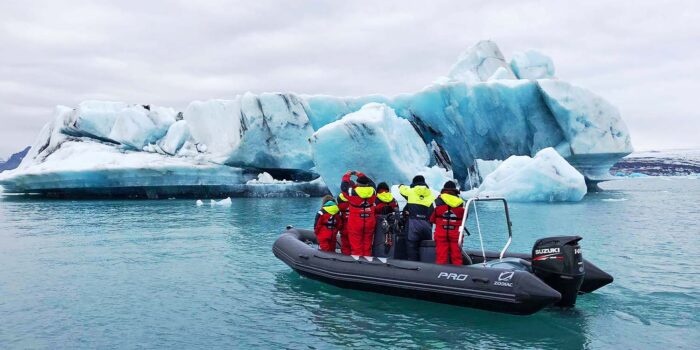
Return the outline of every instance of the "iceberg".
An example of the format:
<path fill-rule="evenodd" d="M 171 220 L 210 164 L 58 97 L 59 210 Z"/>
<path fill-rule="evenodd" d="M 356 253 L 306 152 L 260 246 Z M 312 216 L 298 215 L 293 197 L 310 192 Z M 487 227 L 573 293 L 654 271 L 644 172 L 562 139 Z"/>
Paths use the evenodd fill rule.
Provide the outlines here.
<path fill-rule="evenodd" d="M 399 118 L 389 106 L 377 103 L 369 103 L 356 112 L 351 113 L 334 122 L 324 126 L 314 133 L 311 139 L 311 147 L 316 170 L 324 180 L 334 195 L 338 195 L 343 174 L 349 170 L 358 170 L 363 172 L 377 183 L 383 181 L 391 184 L 409 183 L 413 176 L 420 174 L 425 176 L 427 184 L 433 188 L 440 188 L 445 181 L 452 178 L 451 172 L 437 166 L 429 167 L 431 156 L 429 150 L 409 121 Z"/>
<path fill-rule="evenodd" d="M 583 175 L 589 185 L 612 178 L 607 172 L 615 162 L 632 151 L 629 133 L 616 108 L 597 95 L 553 77 L 554 67 L 549 58 L 532 50 L 516 55 L 508 62 L 494 41 L 482 41 L 463 53 L 448 74 L 416 92 L 393 96 L 373 95 L 346 97 L 284 93 L 243 94 L 224 99 L 191 102 L 182 113 L 167 107 L 103 101 L 86 101 L 73 108 L 58 105 L 50 122 L 43 127 L 27 155 L 17 169 L 0 173 L 0 183 L 7 192 L 50 194 L 64 197 L 70 192 L 153 198 L 172 194 L 204 197 L 251 196 L 285 195 L 302 196 L 327 193 L 326 183 L 335 194 L 342 173 L 350 168 L 366 171 L 378 181 L 407 182 L 414 174 L 424 174 L 436 189 L 443 180 L 453 177 L 463 185 L 468 184 L 476 160 L 490 161 L 505 159 L 513 155 L 534 157 L 541 150 L 552 147 Z M 262 172 L 286 182 L 268 182 L 266 178 L 257 178 Z"/>
<path fill-rule="evenodd" d="M 546 202 L 565 201 L 579 201 L 584 197 L 587 191 L 587 187 L 583 176 L 552 148 L 545 148 L 537 153 L 533 158 L 526 156 L 511 156 L 500 164 L 493 172 L 486 176 L 482 184 L 477 189 L 463 193 L 463 197 L 477 196 L 504 197 L 511 201 L 522 202 L 542 201 Z"/>

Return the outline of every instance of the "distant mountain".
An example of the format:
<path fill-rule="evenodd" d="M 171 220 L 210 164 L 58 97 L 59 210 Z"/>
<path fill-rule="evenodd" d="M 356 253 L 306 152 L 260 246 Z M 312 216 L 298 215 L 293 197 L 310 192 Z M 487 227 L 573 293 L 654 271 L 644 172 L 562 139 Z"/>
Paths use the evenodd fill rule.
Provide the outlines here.
<path fill-rule="evenodd" d="M 685 149 L 683 150 L 675 150 L 653 151 L 641 152 L 633 153 L 622 159 L 610 169 L 612 175 L 628 175 L 632 173 L 639 173 L 652 176 L 678 176 L 696 174 L 700 174 L 700 149 Z"/>
<path fill-rule="evenodd" d="M 14 154 L 6 161 L 0 161 L 0 172 L 7 170 L 11 170 L 17 168 L 30 149 L 29 145 L 28 147 L 19 152 Z"/>

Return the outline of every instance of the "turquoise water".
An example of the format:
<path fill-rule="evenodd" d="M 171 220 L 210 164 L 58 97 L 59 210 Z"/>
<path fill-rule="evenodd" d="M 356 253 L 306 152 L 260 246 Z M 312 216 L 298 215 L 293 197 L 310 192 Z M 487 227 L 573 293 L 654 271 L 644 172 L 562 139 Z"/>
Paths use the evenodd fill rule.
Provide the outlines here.
<path fill-rule="evenodd" d="M 271 245 L 285 225 L 310 226 L 319 199 L 235 199 L 231 207 L 196 207 L 191 200 L 143 201 L 63 201 L 31 200 L 9 197 L 0 200 L 0 349 L 25 348 L 360 348 L 416 347 L 425 348 L 630 348 L 700 348 L 700 238 L 700 179 L 670 178 L 624 180 L 605 184 L 606 192 L 588 195 L 583 202 L 572 204 L 511 204 L 514 238 L 513 251 L 529 251 L 536 237 L 575 233 L 583 236 L 584 255 L 616 278 L 614 283 L 593 294 L 582 296 L 574 310 L 549 309 L 532 316 L 513 316 L 342 289 L 299 277 L 271 254 Z M 502 219 L 485 207 L 479 212 L 482 223 L 493 231 Z M 504 243 L 502 232 L 488 232 L 487 248 L 498 249 Z M 476 235 L 467 238 L 469 246 L 478 247 Z"/>

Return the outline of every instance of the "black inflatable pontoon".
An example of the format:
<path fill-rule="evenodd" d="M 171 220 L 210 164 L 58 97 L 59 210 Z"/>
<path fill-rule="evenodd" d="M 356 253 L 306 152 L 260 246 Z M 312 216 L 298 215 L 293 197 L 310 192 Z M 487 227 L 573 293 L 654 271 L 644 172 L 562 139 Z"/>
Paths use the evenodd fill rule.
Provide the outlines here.
<path fill-rule="evenodd" d="M 460 266 L 435 264 L 435 241 L 425 241 L 421 244 L 420 263 L 394 258 L 400 255 L 399 249 L 379 249 L 375 243 L 375 255 L 383 255 L 387 257 L 368 257 L 348 256 L 337 253 L 319 251 L 313 244 L 317 241 L 312 231 L 288 227 L 274 243 L 273 254 L 301 275 L 341 287 L 368 291 L 514 314 L 532 314 L 550 305 L 573 306 L 579 293 L 589 293 L 613 281 L 613 277 L 582 258 L 578 236 L 565 236 L 540 239 L 535 243 L 532 254 L 512 254 L 506 252 L 512 237 L 510 220 L 506 201 L 501 198 L 474 198 L 467 201 L 467 208 L 478 201 L 503 201 L 509 230 L 508 242 L 501 252 L 463 251 L 464 265 Z M 393 242 L 400 247 L 401 233 L 395 233 Z"/>

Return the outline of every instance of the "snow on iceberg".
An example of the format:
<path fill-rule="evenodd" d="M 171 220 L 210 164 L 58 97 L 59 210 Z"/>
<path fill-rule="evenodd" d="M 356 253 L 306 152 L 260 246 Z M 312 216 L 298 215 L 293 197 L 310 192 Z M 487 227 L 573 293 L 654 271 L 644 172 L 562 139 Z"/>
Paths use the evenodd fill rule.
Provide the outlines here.
<path fill-rule="evenodd" d="M 437 166 L 429 167 L 431 155 L 427 147 L 408 120 L 398 118 L 392 109 L 384 104 L 371 103 L 364 106 L 359 110 L 321 128 L 311 138 L 312 152 L 317 171 L 335 195 L 339 193 L 339 187 L 343 174 L 348 170 L 358 170 L 364 172 L 377 183 L 384 181 L 390 184 L 409 183 L 414 176 L 419 174 L 425 176 L 427 182 L 433 188 L 441 188 L 444 182 L 452 178 L 451 173 Z"/>
<path fill-rule="evenodd" d="M 515 52 L 510 62 L 510 66 L 515 74 L 520 79 L 541 79 L 554 78 L 555 70 L 553 62 L 551 58 L 535 50 L 530 50 L 523 52 Z"/>
<path fill-rule="evenodd" d="M 511 201 L 529 202 L 538 201 L 552 202 L 557 201 L 579 201 L 586 195 L 587 187 L 583 175 L 570 165 L 552 148 L 547 148 L 540 151 L 532 158 L 525 156 L 512 156 L 501 163 L 495 171 L 487 175 L 480 187 L 472 191 L 465 192 L 465 196 L 477 196 L 504 197 Z"/>

